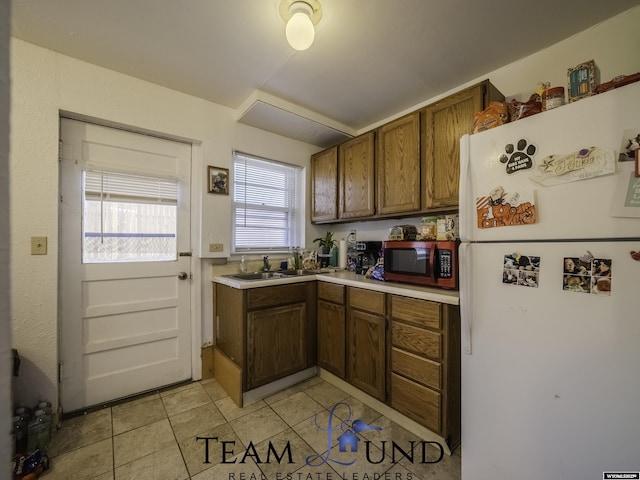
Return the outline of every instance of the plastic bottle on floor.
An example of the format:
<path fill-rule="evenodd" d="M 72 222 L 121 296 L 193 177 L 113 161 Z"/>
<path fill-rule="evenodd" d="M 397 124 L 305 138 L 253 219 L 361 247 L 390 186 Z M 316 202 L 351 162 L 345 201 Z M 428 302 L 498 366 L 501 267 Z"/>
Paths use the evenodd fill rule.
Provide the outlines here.
<path fill-rule="evenodd" d="M 16 415 L 13 419 L 13 434 L 15 442 L 14 444 L 15 448 L 15 455 L 22 455 L 27 453 L 28 425 L 21 417 Z"/>
<path fill-rule="evenodd" d="M 29 453 L 33 452 L 37 449 L 44 453 L 48 449 L 50 438 L 50 427 L 51 419 L 44 410 L 39 409 L 35 413 L 33 418 L 29 424 L 28 428 L 27 449 Z"/>

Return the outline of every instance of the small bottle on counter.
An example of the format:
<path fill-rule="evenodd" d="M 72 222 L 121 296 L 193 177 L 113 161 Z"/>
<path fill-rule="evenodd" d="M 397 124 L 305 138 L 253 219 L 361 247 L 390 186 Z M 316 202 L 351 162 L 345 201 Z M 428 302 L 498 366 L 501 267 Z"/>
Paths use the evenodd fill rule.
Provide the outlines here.
<path fill-rule="evenodd" d="M 294 269 L 297 270 L 301 269 L 301 264 L 300 253 L 297 247 L 294 250 L 293 259 L 294 257 Z"/>
<path fill-rule="evenodd" d="M 248 271 L 248 267 L 245 256 L 242 256 L 240 262 L 239 269 L 241 273 L 245 273 Z"/>

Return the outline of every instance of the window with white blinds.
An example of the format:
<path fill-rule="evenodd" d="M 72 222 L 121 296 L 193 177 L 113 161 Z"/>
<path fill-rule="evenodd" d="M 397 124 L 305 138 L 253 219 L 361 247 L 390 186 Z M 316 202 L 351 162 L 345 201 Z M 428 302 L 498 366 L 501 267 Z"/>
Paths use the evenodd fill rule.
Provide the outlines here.
<path fill-rule="evenodd" d="M 234 251 L 239 253 L 246 252 L 264 253 L 273 252 L 287 252 L 289 248 L 301 245 L 301 223 L 303 219 L 300 194 L 302 169 L 296 166 L 285 164 L 256 157 L 236 151 L 234 155 L 233 206 L 234 242 Z"/>
<path fill-rule="evenodd" d="M 84 263 L 159 261 L 174 261 L 178 257 L 176 248 L 178 189 L 178 180 L 126 174 L 116 172 L 88 170 L 83 173 L 83 244 L 82 259 Z"/>

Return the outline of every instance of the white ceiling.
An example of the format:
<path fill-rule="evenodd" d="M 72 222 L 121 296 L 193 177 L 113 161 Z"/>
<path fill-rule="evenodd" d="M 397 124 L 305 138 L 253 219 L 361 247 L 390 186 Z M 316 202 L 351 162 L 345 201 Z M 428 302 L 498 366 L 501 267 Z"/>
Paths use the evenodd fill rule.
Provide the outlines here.
<path fill-rule="evenodd" d="M 276 123 L 308 119 L 312 122 L 290 135 L 324 146 L 334 140 L 314 130 L 318 126 L 349 134 L 566 38 L 638 4 L 638 0 L 320 0 L 324 14 L 316 29 L 316 40 L 308 51 L 296 52 L 285 42 L 284 24 L 278 13 L 279 0 L 12 0 L 12 35 L 25 41 L 89 62 L 236 109 L 240 118 L 249 109 L 246 118 L 264 116 L 263 106 L 282 102 Z M 299 130 L 314 131 L 315 139 L 309 140 Z M 261 110 L 250 112 L 255 99 Z M 263 102 L 262 95 L 274 101 Z"/>

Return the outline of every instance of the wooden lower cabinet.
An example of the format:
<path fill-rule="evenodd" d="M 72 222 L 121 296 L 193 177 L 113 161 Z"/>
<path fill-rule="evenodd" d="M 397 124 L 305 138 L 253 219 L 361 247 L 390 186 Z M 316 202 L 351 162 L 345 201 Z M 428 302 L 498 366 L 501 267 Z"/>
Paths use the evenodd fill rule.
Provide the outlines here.
<path fill-rule="evenodd" d="M 215 350 L 214 375 L 228 391 L 233 390 L 235 400 L 241 407 L 242 393 L 269 383 L 317 364 L 444 438 L 453 451 L 460 443 L 460 322 L 459 307 L 399 295 L 321 281 L 241 290 L 214 283 L 214 309 L 216 322 L 217 344 Z"/>
<path fill-rule="evenodd" d="M 344 379 L 346 375 L 346 323 L 344 299 L 346 286 L 324 282 L 318 282 L 317 323 L 317 345 L 318 365 L 337 376 Z"/>
<path fill-rule="evenodd" d="M 456 448 L 460 442 L 460 320 L 458 307 L 429 301 L 395 295 L 389 295 L 389 314 L 391 321 L 391 348 L 389 402 L 393 408 L 445 438 L 451 450 Z"/>
<path fill-rule="evenodd" d="M 310 367 L 316 365 L 316 282 L 304 282 L 294 284 L 263 287 L 248 289 L 237 289 L 214 282 L 214 305 L 216 340 L 214 352 L 229 367 L 234 367 L 235 376 L 225 383 L 234 386 L 234 400 L 241 407 L 242 393 Z M 214 362 L 214 378 L 224 377 L 230 368 L 216 370 Z M 241 392 L 235 392 L 237 383 L 241 385 Z"/>
<path fill-rule="evenodd" d="M 427 428 L 437 433 L 441 433 L 441 393 L 432 389 L 426 387 L 405 377 L 392 372 L 391 377 L 392 407 L 401 412 L 413 420 L 423 425 Z"/>
<path fill-rule="evenodd" d="M 247 316 L 247 389 L 252 389 L 304 369 L 306 364 L 307 321 L 307 313 L 306 302 L 290 305 L 271 308 L 249 312 Z"/>
<path fill-rule="evenodd" d="M 349 302 L 347 332 L 347 381 L 377 399 L 385 402 L 386 396 L 386 334 L 385 297 L 384 293 L 350 287 L 348 291 Z"/>

